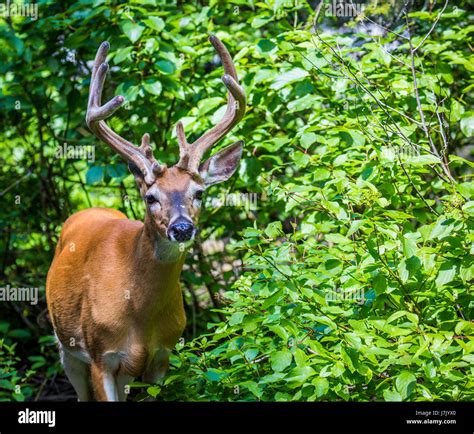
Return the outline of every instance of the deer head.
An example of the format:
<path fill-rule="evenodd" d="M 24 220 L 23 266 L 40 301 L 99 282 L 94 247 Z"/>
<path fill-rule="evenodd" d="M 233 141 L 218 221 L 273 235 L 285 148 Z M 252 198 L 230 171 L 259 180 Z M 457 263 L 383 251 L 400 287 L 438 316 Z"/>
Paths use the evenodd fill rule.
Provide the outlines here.
<path fill-rule="evenodd" d="M 177 122 L 176 131 L 179 148 L 179 161 L 173 166 L 169 168 L 161 164 L 154 158 L 148 133 L 142 137 L 141 146 L 137 147 L 114 132 L 105 122 L 124 102 L 124 96 L 117 96 L 105 104 L 101 104 L 102 89 L 108 69 L 106 58 L 110 46 L 106 41 L 99 47 L 93 66 L 86 120 L 90 129 L 97 137 L 125 159 L 136 180 L 141 195 L 147 206 L 147 221 L 161 238 L 176 242 L 185 242 L 193 239 L 201 204 L 201 198 L 204 190 L 211 185 L 222 182 L 230 178 L 235 171 L 241 158 L 243 142 L 239 141 L 217 152 L 201 164 L 201 159 L 206 152 L 229 132 L 244 117 L 246 102 L 244 90 L 239 84 L 236 70 L 228 50 L 218 38 L 212 35 L 209 39 L 220 58 L 226 74 L 221 78 L 228 91 L 227 109 L 221 121 L 192 143 L 187 142 L 182 122 Z"/>

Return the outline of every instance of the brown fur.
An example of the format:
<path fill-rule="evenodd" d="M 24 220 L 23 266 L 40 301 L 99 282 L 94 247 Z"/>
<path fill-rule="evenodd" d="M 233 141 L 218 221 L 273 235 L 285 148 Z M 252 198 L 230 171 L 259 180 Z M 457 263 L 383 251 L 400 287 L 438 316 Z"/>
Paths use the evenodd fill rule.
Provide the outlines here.
<path fill-rule="evenodd" d="M 76 213 L 65 222 L 47 279 L 46 292 L 49 311 L 57 337 L 66 350 L 65 369 L 81 399 L 88 399 L 90 390 L 84 391 L 84 359 L 77 363 L 76 358 L 86 357 L 88 376 L 92 379 L 94 399 L 123 399 L 116 396 L 127 376 L 133 378 L 141 376 L 151 381 L 163 375 L 168 365 L 167 352 L 174 347 L 185 326 L 185 315 L 179 281 L 186 250 L 181 250 L 178 243 L 169 241 L 167 232 L 171 223 L 184 218 L 196 225 L 200 208 L 199 194 L 206 186 L 227 180 L 235 171 L 242 151 L 242 142 L 237 142 L 213 155 L 204 165 L 205 177 L 196 176 L 176 166 L 163 169 L 150 186 L 140 173 L 134 172 L 140 194 L 148 202 L 145 223 L 128 220 L 124 214 L 114 210 L 95 208 Z M 66 360 L 75 351 L 75 358 Z"/>
<path fill-rule="evenodd" d="M 138 377 L 145 372 L 150 354 L 158 347 L 173 348 L 185 327 L 185 316 L 179 278 L 184 258 L 184 252 L 175 263 L 158 263 L 154 256 L 154 239 L 147 226 L 142 223 L 128 220 L 124 214 L 114 210 L 94 208 L 79 212 L 69 218 L 64 225 L 52 265 L 49 272 L 46 285 L 48 306 L 53 325 L 59 340 L 71 351 L 86 350 L 92 358 L 91 374 L 96 399 L 104 398 L 101 382 L 102 358 L 106 352 L 125 351 L 119 369 L 132 377 Z"/>

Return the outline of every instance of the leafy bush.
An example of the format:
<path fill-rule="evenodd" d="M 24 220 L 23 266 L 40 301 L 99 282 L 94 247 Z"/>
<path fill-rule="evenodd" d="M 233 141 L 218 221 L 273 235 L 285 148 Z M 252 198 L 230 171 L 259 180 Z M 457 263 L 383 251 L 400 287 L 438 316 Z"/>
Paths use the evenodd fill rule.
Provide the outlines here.
<path fill-rule="evenodd" d="M 423 73 L 418 79 L 417 88 L 424 116 L 430 116 L 428 135 L 424 133 L 414 92 L 410 46 L 421 44 L 423 33 L 389 52 L 383 50 L 400 39 L 394 34 L 354 47 L 355 35 L 316 35 L 304 30 L 292 30 L 273 38 L 263 39 L 247 54 L 263 60 L 248 68 L 246 82 L 255 107 L 247 123 L 259 115 L 261 127 L 253 136 L 260 161 L 269 160 L 270 172 L 262 171 L 257 182 L 266 188 L 268 200 L 258 204 L 270 214 L 284 217 L 266 224 L 260 219 L 242 232 L 243 240 L 233 244 L 233 249 L 243 252 L 248 269 L 226 294 L 225 321 L 210 325 L 210 333 L 180 349 L 164 389 L 151 388 L 148 393 L 172 399 L 194 399 L 229 400 L 447 400 L 472 399 L 472 347 L 471 332 L 473 262 L 468 253 L 472 246 L 472 183 L 455 183 L 451 170 L 456 166 L 466 169 L 473 164 L 450 153 L 466 140 L 468 119 L 462 99 L 472 68 L 467 59 L 466 37 L 471 28 L 445 30 L 424 40 L 422 52 L 413 58 L 415 71 L 423 65 Z M 428 28 L 438 12 L 410 14 L 410 18 L 422 29 Z M 455 21 L 464 15 L 459 11 L 444 17 Z M 442 98 L 447 100 L 441 109 L 438 105 Z M 452 130 L 445 134 L 445 121 Z M 439 66 L 437 58 L 448 61 Z"/>
<path fill-rule="evenodd" d="M 0 326 L 6 338 L 0 340 L 0 401 L 23 401 L 27 400 L 38 399 L 44 387 L 58 372 L 58 362 L 48 366 L 47 358 L 52 358 L 53 354 L 51 350 L 55 347 L 55 339 L 51 336 L 42 336 L 36 344 L 33 353 L 42 355 L 29 355 L 26 360 L 18 355 L 17 348 L 19 343 L 30 336 L 26 330 L 20 329 L 8 330 L 8 323 L 2 322 Z M 6 344 L 15 340 L 13 344 Z"/>

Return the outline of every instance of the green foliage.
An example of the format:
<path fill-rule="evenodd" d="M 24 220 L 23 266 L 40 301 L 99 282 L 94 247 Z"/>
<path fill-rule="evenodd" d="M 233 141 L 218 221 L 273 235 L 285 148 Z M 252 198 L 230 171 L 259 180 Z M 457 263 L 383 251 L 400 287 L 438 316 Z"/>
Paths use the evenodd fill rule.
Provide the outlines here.
<path fill-rule="evenodd" d="M 397 23 L 398 11 L 371 5 L 375 22 L 393 21 L 392 32 L 370 37 L 361 26 L 362 17 L 351 21 L 340 31 L 343 23 L 321 11 L 315 28 L 315 12 L 306 4 L 272 0 L 255 4 L 238 1 L 172 5 L 167 2 L 81 2 L 40 6 L 40 19 L 35 23 L 22 18 L 0 20 L 2 109 L 1 196 L 6 205 L 0 216 L 5 252 L 2 271 L 6 283 L 44 287 L 44 279 L 62 221 L 73 211 L 91 206 L 113 206 L 138 219 L 144 211 L 125 165 L 104 146 L 95 146 L 95 160 L 54 157 L 62 143 L 88 147 L 96 142 L 84 126 L 90 61 L 103 39 L 111 43 L 107 97 L 123 94 L 129 103 L 110 121 L 116 131 L 131 140 L 148 131 L 158 147 L 154 154 L 166 164 L 176 163 L 178 152 L 173 126 L 182 118 L 191 141 L 219 119 L 225 99 L 220 66 L 213 63 L 213 52 L 205 36 L 215 32 L 233 53 L 248 100 L 247 116 L 222 144 L 243 138 L 246 144 L 239 171 L 228 184 L 210 189 L 207 202 L 228 192 L 258 192 L 257 211 L 225 206 L 205 208 L 201 220 L 201 240 L 226 239 L 225 251 L 206 252 L 199 241 L 189 258 L 182 278 L 189 323 L 184 340 L 172 355 L 170 373 L 159 386 L 136 383 L 137 399 L 262 401 L 316 400 L 472 400 L 473 374 L 472 306 L 474 189 L 471 180 L 473 163 L 467 147 L 473 128 L 471 35 L 474 28 L 462 7 L 448 7 L 436 22 L 442 8 L 415 10 Z M 45 374 L 38 358 L 22 365 L 11 334 L 0 347 L 1 390 L 31 379 L 30 369 Z M 20 329 L 18 312 L 11 308 L 3 317 Z M 44 330 L 33 330 L 32 343 L 34 347 Z M 20 314 L 29 318 L 40 313 L 32 308 Z M 51 361 L 50 348 L 41 355 Z M 24 399 L 35 395 L 23 390 Z"/>
<path fill-rule="evenodd" d="M 0 339 L 0 401 L 23 401 L 38 398 L 44 386 L 58 371 L 58 362 L 48 366 L 47 358 L 53 358 L 54 337 L 50 336 L 42 336 L 35 344 L 35 350 L 32 354 L 42 354 L 40 355 L 29 355 L 26 360 L 17 355 L 17 346 L 22 344 L 30 337 L 30 333 L 26 330 L 22 329 L 16 329 L 10 330 L 8 322 L 0 322 L 0 329 L 5 338 Z M 6 344 L 12 341 L 17 341 L 12 344 Z"/>

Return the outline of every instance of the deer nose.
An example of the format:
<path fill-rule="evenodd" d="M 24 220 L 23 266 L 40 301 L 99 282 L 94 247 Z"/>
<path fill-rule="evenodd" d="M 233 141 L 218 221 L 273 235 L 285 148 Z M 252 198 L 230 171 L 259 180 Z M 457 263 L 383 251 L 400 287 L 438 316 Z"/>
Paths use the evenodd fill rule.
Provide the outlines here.
<path fill-rule="evenodd" d="M 168 230 L 168 238 L 173 241 L 183 242 L 191 240 L 194 236 L 195 230 L 194 225 L 188 221 L 184 219 L 179 219 L 171 225 Z"/>

